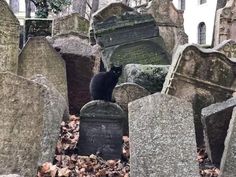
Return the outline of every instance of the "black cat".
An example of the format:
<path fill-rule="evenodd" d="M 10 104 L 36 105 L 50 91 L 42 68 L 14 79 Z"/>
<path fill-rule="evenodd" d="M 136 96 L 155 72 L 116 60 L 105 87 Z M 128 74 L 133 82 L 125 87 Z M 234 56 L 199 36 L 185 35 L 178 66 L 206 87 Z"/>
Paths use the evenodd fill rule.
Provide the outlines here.
<path fill-rule="evenodd" d="M 111 69 L 107 72 L 101 72 L 97 74 L 91 79 L 90 86 L 90 93 L 92 97 L 93 100 L 97 100 L 112 101 L 112 94 L 113 90 L 117 83 L 120 76 L 121 76 L 122 72 L 122 66 L 111 66 Z"/>

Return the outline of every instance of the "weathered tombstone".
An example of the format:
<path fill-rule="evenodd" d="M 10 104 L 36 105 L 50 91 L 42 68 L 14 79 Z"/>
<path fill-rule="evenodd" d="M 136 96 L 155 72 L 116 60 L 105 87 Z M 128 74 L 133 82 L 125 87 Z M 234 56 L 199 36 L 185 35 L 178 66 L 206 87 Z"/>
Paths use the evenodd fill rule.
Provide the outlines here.
<path fill-rule="evenodd" d="M 112 3 L 103 9 L 95 13 L 93 17 L 93 27 L 90 34 L 92 43 L 96 43 L 102 46 L 102 58 L 105 69 L 108 70 L 111 63 L 116 64 L 120 64 L 125 65 L 130 63 L 143 64 L 169 64 L 171 59 L 165 47 L 164 42 L 162 38 L 159 34 L 159 30 L 153 17 L 149 14 L 141 14 L 135 11 L 131 8 L 126 6 L 122 3 Z"/>
<path fill-rule="evenodd" d="M 96 154 L 100 156 L 105 159 L 120 159 L 122 150 L 123 122 L 125 115 L 122 109 L 118 105 L 114 103 L 97 100 L 98 101 L 92 101 L 88 103 L 81 109 L 80 116 L 80 138 L 78 144 L 78 153 L 81 155 L 85 155 Z"/>
<path fill-rule="evenodd" d="M 202 109 L 202 121 L 204 129 L 204 137 L 206 148 L 207 153 L 209 158 L 212 162 L 214 164 L 218 167 L 219 167 L 224 149 L 224 145 L 225 139 L 229 125 L 230 120 L 232 116 L 232 113 L 233 109 L 236 105 L 236 98 L 232 98 L 224 102 L 213 104 L 207 107 Z"/>
<path fill-rule="evenodd" d="M 195 45 L 188 45 L 181 46 L 174 56 L 172 64 L 166 77 L 162 91 L 164 93 L 178 97 L 186 100 L 192 103 L 194 111 L 194 117 L 195 127 L 197 146 L 200 147 L 204 145 L 203 134 L 203 129 L 201 121 L 201 109 L 210 105 L 214 103 L 224 101 L 231 97 L 231 96 L 234 91 L 231 87 L 235 79 L 235 75 L 234 71 L 235 63 L 230 60 L 223 54 L 214 50 L 210 49 L 202 49 Z"/>
<path fill-rule="evenodd" d="M 123 83 L 121 84 L 116 86 L 113 91 L 113 96 L 115 100 L 116 103 L 123 109 L 127 116 L 125 118 L 123 124 L 124 125 L 123 128 L 124 135 L 128 135 L 129 130 L 128 125 L 128 103 L 145 96 L 150 95 L 150 94 L 151 93 L 141 86 L 134 83 Z"/>
<path fill-rule="evenodd" d="M 6 1 L 4 0 L 0 0 L 0 51 L 0 56 L 1 60 L 0 61 L 0 70 L 1 72 L 8 71 L 13 73 L 17 73 L 18 62 L 19 42 L 20 29 L 20 25 L 18 20 L 10 9 Z"/>
<path fill-rule="evenodd" d="M 226 40 L 221 43 L 218 45 L 214 47 L 214 49 L 221 52 L 227 56 L 229 58 L 236 58 L 236 42 L 234 40 L 230 39 L 228 40 Z"/>
<path fill-rule="evenodd" d="M 25 43 L 26 43 L 29 37 L 44 36 L 51 36 L 52 34 L 52 20 L 40 18 L 30 18 L 25 20 Z"/>
<path fill-rule="evenodd" d="M 0 80 L 1 84 L 0 91 L 0 125 L 1 129 L 0 144 L 0 174 L 8 174 L 15 173 L 27 177 L 32 177 L 36 176 L 38 166 L 45 162 L 52 162 L 55 154 L 55 149 L 60 130 L 60 126 L 65 109 L 61 104 L 57 102 L 57 98 L 53 97 L 48 89 L 42 85 L 10 73 L 0 73 Z"/>
<path fill-rule="evenodd" d="M 19 56 L 19 62 L 18 75 L 22 76 L 26 78 L 31 78 L 35 75 L 37 74 L 41 74 L 45 76 L 56 88 L 64 97 L 67 101 L 67 87 L 66 72 L 65 63 L 63 59 L 48 42 L 44 37 L 33 37 L 35 38 L 30 38 L 27 43 L 22 50 Z"/>
<path fill-rule="evenodd" d="M 61 56 L 65 60 L 66 64 L 66 70 L 68 89 L 68 94 L 70 114 L 78 114 L 83 106 L 91 100 L 89 90 L 89 85 L 90 81 L 94 74 L 99 73 L 100 63 L 100 50 L 98 46 L 93 46 L 89 45 L 88 40 L 82 39 L 78 36 L 70 35 L 62 35 L 58 36 L 54 36 L 51 40 L 51 43 L 54 48 L 59 48 Z"/>
<path fill-rule="evenodd" d="M 236 40 L 236 36 L 235 25 L 236 25 L 235 20 L 236 18 L 235 13 L 236 9 L 235 5 L 236 1 L 234 0 L 228 0 L 226 4 L 223 8 L 217 10 L 216 15 L 215 25 L 214 30 L 214 46 L 216 46 L 224 41 L 229 39 Z"/>
<path fill-rule="evenodd" d="M 89 21 L 82 17 L 81 17 L 79 13 L 72 13 L 72 14 L 61 17 L 54 19 L 53 24 L 53 36 L 62 34 L 66 34 L 70 33 L 71 34 L 76 34 L 81 36 L 84 37 L 88 35 L 89 27 Z"/>
<path fill-rule="evenodd" d="M 236 157 L 235 155 L 236 149 L 235 145 L 236 141 L 235 142 L 236 138 L 236 108 L 233 109 L 232 117 L 230 122 L 228 132 L 225 141 L 225 147 L 221 162 L 220 167 L 220 172 L 219 177 L 235 177 L 236 171 L 235 165 L 236 163 Z"/>
<path fill-rule="evenodd" d="M 17 174 L 9 174 L 7 175 L 0 175 L 0 177 L 23 177 Z"/>
<path fill-rule="evenodd" d="M 153 177 L 161 176 L 176 177 L 184 177 L 182 176 L 195 177 L 200 176 L 198 172 L 198 164 L 196 160 L 196 145 L 194 132 L 193 113 L 191 104 L 185 101 L 172 96 L 158 93 L 130 102 L 129 105 L 130 150 L 131 154 L 130 162 L 131 170 L 131 176 L 140 177 L 152 176 Z"/>
<path fill-rule="evenodd" d="M 159 92 L 162 90 L 163 85 L 164 81 L 169 69 L 169 65 L 149 65 L 131 64 L 127 64 L 124 69 L 123 73 L 125 82 L 130 82 L 135 83 L 143 87 L 152 93 Z"/>
<path fill-rule="evenodd" d="M 176 9 L 171 0 L 153 0 L 151 3 L 150 7 L 148 9 L 148 13 L 152 14 L 159 28 L 160 34 L 164 40 L 168 51 L 171 54 L 173 54 L 179 45 L 182 45 L 187 43 L 188 41 L 188 37 L 184 30 L 184 22 L 183 15 L 184 11 Z"/>

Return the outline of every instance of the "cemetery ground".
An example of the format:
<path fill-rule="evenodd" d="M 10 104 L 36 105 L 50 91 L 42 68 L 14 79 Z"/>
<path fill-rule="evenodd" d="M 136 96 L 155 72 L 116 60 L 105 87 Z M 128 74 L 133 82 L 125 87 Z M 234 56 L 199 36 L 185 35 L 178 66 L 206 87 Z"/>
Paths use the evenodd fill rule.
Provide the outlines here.
<path fill-rule="evenodd" d="M 61 122 L 61 128 L 60 137 L 57 143 L 57 145 L 54 159 L 53 164 L 48 162 L 44 163 L 43 165 L 38 168 L 38 172 L 37 177 L 129 177 L 130 168 L 129 161 L 130 154 L 129 151 L 129 136 L 123 136 L 123 146 L 122 155 L 121 159 L 117 160 L 104 160 L 100 157 L 95 154 L 91 154 L 90 156 L 81 156 L 77 155 L 77 149 L 76 145 L 79 139 L 79 127 L 80 121 L 79 117 L 72 115 L 68 122 Z M 196 159 L 199 163 L 199 172 L 202 177 L 217 177 L 219 174 L 219 169 L 212 164 L 208 158 L 204 148 L 200 149 L 197 149 L 198 153 Z M 165 161 L 163 158 L 163 164 Z"/>

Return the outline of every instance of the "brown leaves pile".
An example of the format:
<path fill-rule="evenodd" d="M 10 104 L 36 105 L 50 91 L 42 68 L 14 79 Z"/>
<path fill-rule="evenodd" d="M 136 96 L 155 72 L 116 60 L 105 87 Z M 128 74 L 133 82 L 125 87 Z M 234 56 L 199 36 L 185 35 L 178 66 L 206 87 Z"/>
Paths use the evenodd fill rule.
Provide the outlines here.
<path fill-rule="evenodd" d="M 205 153 L 205 148 L 200 148 L 202 149 L 198 149 L 198 155 L 197 159 L 199 163 L 200 169 L 200 175 L 203 177 L 218 177 L 219 175 L 220 170 L 213 165 L 212 164 L 208 158 L 208 156 L 206 152 Z"/>
<path fill-rule="evenodd" d="M 62 122 L 61 126 L 61 130 L 60 137 L 57 144 L 55 157 L 54 164 L 47 162 L 40 166 L 38 172 L 38 177 L 129 177 L 129 173 L 130 169 L 129 164 L 129 138 L 126 136 L 123 137 L 123 149 L 122 160 L 110 160 L 106 161 L 101 158 L 94 155 L 86 156 L 79 156 L 76 154 L 77 148 L 76 150 L 76 145 L 79 139 L 79 117 L 71 116 L 68 123 Z"/>

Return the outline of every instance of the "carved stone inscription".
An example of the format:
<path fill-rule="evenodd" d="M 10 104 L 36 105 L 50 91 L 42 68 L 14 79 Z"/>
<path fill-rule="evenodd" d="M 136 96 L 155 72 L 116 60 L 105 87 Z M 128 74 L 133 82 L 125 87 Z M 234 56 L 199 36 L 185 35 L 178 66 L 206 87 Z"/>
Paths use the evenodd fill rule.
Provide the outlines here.
<path fill-rule="evenodd" d="M 0 71 L 7 71 L 15 73 L 17 72 L 18 62 L 18 58 L 19 38 L 20 26 L 19 22 L 8 6 L 8 5 L 5 0 L 0 0 L 0 60 Z"/>
<path fill-rule="evenodd" d="M 81 109 L 81 113 L 80 115 L 81 119 L 80 128 L 80 139 L 78 143 L 78 153 L 81 155 L 87 155 L 96 154 L 100 156 L 105 159 L 118 159 L 121 157 L 122 147 L 122 140 L 123 130 L 122 125 L 124 117 L 124 112 L 117 104 L 108 102 L 101 101 L 92 101 L 88 103 Z"/>

